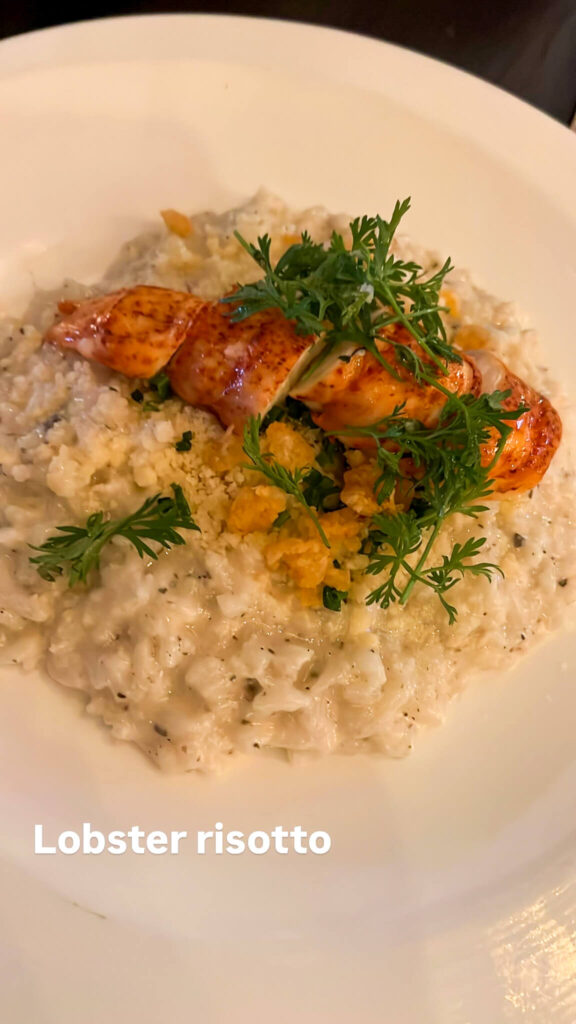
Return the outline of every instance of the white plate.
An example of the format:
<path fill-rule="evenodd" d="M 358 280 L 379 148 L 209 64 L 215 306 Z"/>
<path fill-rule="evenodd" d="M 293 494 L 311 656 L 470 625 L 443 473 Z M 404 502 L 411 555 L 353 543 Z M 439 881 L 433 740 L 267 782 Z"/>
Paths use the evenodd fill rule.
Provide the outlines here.
<path fill-rule="evenodd" d="M 565 1023 L 576 1019 L 574 812 L 575 640 L 565 636 L 541 651 L 512 675 L 468 690 L 443 729 L 423 737 L 413 758 L 403 763 L 336 759 L 297 769 L 277 763 L 244 764 L 224 779 L 162 778 L 136 751 L 111 742 L 103 728 L 84 718 L 72 695 L 36 678 L 8 677 L 2 681 L 0 814 L 2 823 L 3 1019 L 12 1024 L 60 1024 L 252 1021 L 403 1024 Z M 0 292 L 5 309 L 24 302 L 26 290 L 69 273 L 84 278 L 100 271 L 119 245 L 162 207 L 225 208 L 265 184 L 296 205 L 322 203 L 336 210 L 388 212 L 397 196 L 413 195 L 410 233 L 473 269 L 491 291 L 520 301 L 549 343 L 550 360 L 572 388 L 576 379 L 573 302 L 576 289 L 576 141 L 570 133 L 511 97 L 440 64 L 368 39 L 299 25 L 223 17 L 165 16 L 81 24 L 10 40 L 0 45 Z M 42 821 L 50 835 L 84 821 L 101 828 L 208 829 L 216 820 L 246 832 L 281 824 L 330 831 L 334 849 L 325 857 L 196 857 L 188 845 L 178 857 L 40 857 L 32 854 L 32 825 Z"/>

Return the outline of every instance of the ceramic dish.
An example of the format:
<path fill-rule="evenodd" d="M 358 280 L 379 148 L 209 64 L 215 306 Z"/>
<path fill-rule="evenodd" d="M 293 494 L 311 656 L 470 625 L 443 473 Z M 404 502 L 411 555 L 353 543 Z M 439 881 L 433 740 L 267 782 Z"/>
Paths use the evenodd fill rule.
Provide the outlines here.
<path fill-rule="evenodd" d="M 205 1020 L 349 1021 L 444 1024 L 571 1022 L 576 1012 L 574 745 L 576 638 L 565 633 L 510 674 L 469 689 L 442 730 L 429 731 L 410 760 L 328 759 L 310 768 L 269 762 L 265 773 L 247 762 L 232 776 L 210 779 L 161 777 L 134 749 L 120 747 L 66 694 L 42 679 L 5 672 L 2 682 L 0 813 L 2 817 L 3 992 L 7 1021 L 18 1022 Z M 424 245 L 449 253 L 491 292 L 518 301 L 545 341 L 550 363 L 568 391 L 576 386 L 573 328 L 576 150 L 572 134 L 509 96 L 435 62 L 369 39 L 298 25 L 227 17 L 163 16 L 87 23 L 9 40 L 0 46 L 1 195 L 0 291 L 2 311 L 23 309 L 33 287 L 51 287 L 67 275 L 96 280 L 122 241 L 143 229 L 160 207 L 226 209 L 265 184 L 298 208 L 318 202 L 333 210 L 386 211 L 397 196 L 414 196 L 410 233 Z M 217 821 L 246 833 L 281 825 L 330 832 L 333 847 L 325 857 L 199 856 L 190 842 L 177 856 L 40 856 L 33 853 L 33 825 L 42 822 L 47 838 L 84 822 L 100 829 L 210 830 Z"/>

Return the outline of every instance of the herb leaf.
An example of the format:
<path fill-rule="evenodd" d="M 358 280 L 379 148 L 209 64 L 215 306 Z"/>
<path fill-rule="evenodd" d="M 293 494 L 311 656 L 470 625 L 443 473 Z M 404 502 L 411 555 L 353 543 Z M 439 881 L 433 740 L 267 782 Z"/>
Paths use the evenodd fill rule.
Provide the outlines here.
<path fill-rule="evenodd" d="M 304 475 L 303 469 L 289 470 L 282 466 L 269 454 L 262 453 L 260 443 L 261 416 L 251 416 L 244 427 L 243 444 L 243 451 L 250 460 L 251 465 L 244 468 L 256 469 L 266 477 L 271 483 L 296 499 L 314 523 L 324 545 L 329 549 L 330 545 L 316 512 L 307 499 L 302 486 Z"/>
<path fill-rule="evenodd" d="M 341 476 L 345 468 L 344 453 L 345 449 L 342 443 L 339 439 L 324 435 L 321 444 L 321 450 L 316 458 L 316 462 L 320 465 L 322 469 L 327 469 L 334 473 Z"/>
<path fill-rule="evenodd" d="M 422 543 L 422 530 L 414 513 L 410 511 L 391 515 L 377 514 L 373 518 L 369 535 L 372 547 L 371 560 L 366 569 L 367 574 L 376 575 L 388 570 L 387 580 L 367 596 L 366 604 L 378 603 L 382 608 L 387 608 L 393 603 L 403 598 L 403 588 L 398 578 L 403 568 L 410 576 L 412 569 L 406 558 L 419 549 Z"/>
<path fill-rule="evenodd" d="M 481 538 L 454 545 L 450 556 L 444 556 L 440 566 L 427 566 L 430 551 L 446 519 L 457 513 L 474 518 L 487 509 L 480 501 L 492 492 L 490 472 L 513 428 L 510 424 L 525 411 L 523 407 L 513 410 L 503 408 L 509 393 L 496 392 L 477 396 L 449 396 L 435 428 L 427 428 L 416 420 L 402 417 L 400 407 L 393 415 L 373 426 L 350 428 L 349 433 L 371 437 L 377 445 L 377 459 L 381 472 L 374 489 L 380 502 L 391 495 L 399 481 L 403 483 L 408 509 L 393 515 L 374 515 L 364 551 L 372 558 L 366 570 L 370 574 L 387 573 L 387 580 L 370 594 L 367 601 L 386 608 L 395 601 L 405 604 L 417 583 L 424 584 L 436 592 L 452 623 L 456 617 L 456 610 L 443 596 L 467 573 L 491 577 L 501 570 L 494 564 L 473 562 L 486 540 Z M 488 465 L 483 465 L 482 448 L 494 434 L 498 437 L 494 455 Z M 422 549 L 415 564 L 410 557 Z"/>
<path fill-rule="evenodd" d="M 189 430 L 184 431 L 179 441 L 176 442 L 174 446 L 177 452 L 186 452 L 191 450 L 192 444 L 193 433 Z"/>
<path fill-rule="evenodd" d="M 315 468 L 311 468 L 302 478 L 302 490 L 307 503 L 322 511 L 334 510 L 343 506 L 339 498 L 340 488 L 331 477 L 323 474 Z"/>
<path fill-rule="evenodd" d="M 341 591 L 333 587 L 325 585 L 323 588 L 323 604 L 326 609 L 333 611 L 340 611 L 342 604 L 346 602 L 348 595 L 348 591 Z"/>
<path fill-rule="evenodd" d="M 39 546 L 32 549 L 41 553 L 29 559 L 43 579 L 51 582 L 67 571 L 69 586 L 81 582 L 85 583 L 92 569 L 98 569 L 102 548 L 114 536 L 123 536 L 133 544 L 141 558 L 145 555 L 157 560 L 158 554 L 146 541 L 150 540 L 160 544 L 166 549 L 186 543 L 178 530 L 199 530 L 191 515 L 190 509 L 180 486 L 172 483 L 173 497 L 156 495 L 148 499 L 131 515 L 118 519 L 107 519 L 102 511 L 92 514 L 84 527 L 70 526 L 57 527 L 58 533 Z"/>
<path fill-rule="evenodd" d="M 285 509 L 281 512 L 280 512 L 272 524 L 272 527 L 276 529 L 280 529 L 284 524 L 290 520 L 290 509 Z"/>
<path fill-rule="evenodd" d="M 275 405 L 268 411 L 262 422 L 262 429 L 264 430 L 273 422 L 281 420 L 291 420 L 299 423 L 300 425 L 318 430 L 319 429 L 312 419 L 311 413 L 307 406 L 302 402 L 287 395 L 281 404 Z"/>
<path fill-rule="evenodd" d="M 131 398 L 137 403 L 142 405 L 142 410 L 146 412 L 153 411 L 158 411 L 161 404 L 168 399 L 173 396 L 170 380 L 165 371 L 163 369 L 145 382 L 154 394 L 152 398 L 144 400 L 144 394 L 140 388 L 138 388 L 131 392 Z"/>
<path fill-rule="evenodd" d="M 173 395 L 170 380 L 167 374 L 164 370 L 162 370 L 149 379 L 148 383 L 152 390 L 156 392 L 158 402 L 162 403 Z"/>
<path fill-rule="evenodd" d="M 423 582 L 434 590 L 438 596 L 449 617 L 449 623 L 453 624 L 457 616 L 457 609 L 448 603 L 444 596 L 466 573 L 476 576 L 484 576 L 490 581 L 495 572 L 504 575 L 502 569 L 493 563 L 477 562 L 468 562 L 467 559 L 474 559 L 486 542 L 486 538 L 470 538 L 462 545 L 455 542 L 450 556 L 442 556 L 442 565 L 425 569 Z"/>
<path fill-rule="evenodd" d="M 462 359 L 449 342 L 440 316 L 439 293 L 445 277 L 452 268 L 449 260 L 433 276 L 426 278 L 419 264 L 397 258 L 390 250 L 394 235 L 410 206 L 410 200 L 397 201 L 389 222 L 378 216 L 357 218 L 350 223 L 351 245 L 347 247 L 341 234 L 334 231 L 328 246 L 314 242 L 305 231 L 273 266 L 270 254 L 271 240 L 267 234 L 258 238 L 256 245 L 248 242 L 236 231 L 238 241 L 263 271 L 263 279 L 241 287 L 220 301 L 233 306 L 230 315 L 233 321 L 239 321 L 261 310 L 276 306 L 289 319 L 294 320 L 298 333 L 318 335 L 324 343 L 321 353 L 305 372 L 306 377 L 342 342 L 368 349 L 396 378 L 399 370 L 383 358 L 375 341 L 385 328 L 397 324 L 404 326 L 418 343 L 422 354 L 391 338 L 386 341 L 393 346 L 398 365 L 407 369 L 419 380 L 433 381 L 451 363 Z"/>

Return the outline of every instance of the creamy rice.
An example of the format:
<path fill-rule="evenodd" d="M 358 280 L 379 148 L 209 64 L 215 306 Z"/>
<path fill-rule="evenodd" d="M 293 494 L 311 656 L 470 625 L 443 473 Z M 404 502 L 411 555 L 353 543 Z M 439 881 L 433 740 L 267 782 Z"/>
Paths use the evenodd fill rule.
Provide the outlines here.
<path fill-rule="evenodd" d="M 435 548 L 438 556 L 470 536 L 487 536 L 482 558 L 502 565 L 505 579 L 464 579 L 454 593 L 460 616 L 452 628 L 433 593 L 417 586 L 407 607 L 384 610 L 363 603 L 376 581 L 359 576 L 341 613 L 302 606 L 296 593 L 276 579 L 264 563 L 261 536 L 230 533 L 225 522 L 230 503 L 246 479 L 241 466 L 218 474 L 206 454 L 224 435 L 214 416 L 171 398 L 155 412 L 144 412 L 129 396 L 135 384 L 87 360 L 41 345 L 41 331 L 53 320 L 56 299 L 89 295 L 90 290 L 68 281 L 57 296 L 36 296 L 25 325 L 7 320 L 0 327 L 0 663 L 44 668 L 57 682 L 86 692 L 88 712 L 102 717 L 117 738 L 135 742 L 165 770 L 217 768 L 233 752 L 267 748 L 287 753 L 374 751 L 397 757 L 410 752 L 418 727 L 443 719 L 449 701 L 475 671 L 508 668 L 539 639 L 573 618 L 576 587 L 574 431 L 567 406 L 541 365 L 537 340 L 512 307 L 483 293 L 464 271 L 453 272 L 448 283 L 458 305 L 448 326 L 472 324 L 485 330 L 486 347 L 499 354 L 513 370 L 552 398 L 564 421 L 564 441 L 541 485 L 528 495 L 493 503 L 478 521 L 454 517 Z M 194 217 L 194 235 L 183 240 L 162 227 L 126 245 L 97 290 L 104 291 L 136 283 L 160 284 L 212 298 L 255 276 L 254 265 L 232 236 L 235 227 L 250 240 L 267 231 L 280 252 L 289 237 L 306 227 L 318 241 L 346 228 L 349 218 L 331 216 L 319 208 L 297 213 L 263 191 L 242 208 L 226 214 Z M 180 483 L 202 532 L 186 534 L 187 544 L 143 562 L 125 539 L 117 538 L 102 551 L 101 570 L 91 587 L 69 589 L 65 579 L 45 583 L 29 563 L 30 544 L 41 545 L 60 523 L 84 522 L 88 514 L 103 508 L 115 516 L 133 512 L 148 495 L 168 490 L 172 482 Z M 438 258 L 402 240 L 399 248 L 430 269 Z M 186 429 L 194 433 L 191 451 L 178 453 L 173 445 Z"/>

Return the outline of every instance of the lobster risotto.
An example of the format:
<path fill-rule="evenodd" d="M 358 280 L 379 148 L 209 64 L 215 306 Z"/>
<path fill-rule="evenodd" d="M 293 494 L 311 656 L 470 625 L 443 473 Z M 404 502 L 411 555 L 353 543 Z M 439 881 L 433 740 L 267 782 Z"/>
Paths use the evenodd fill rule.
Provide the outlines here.
<path fill-rule="evenodd" d="M 576 583 L 574 432 L 569 406 L 547 372 L 545 347 L 511 304 L 487 295 L 469 276 L 394 231 L 407 208 L 398 203 L 391 220 L 334 216 L 319 207 L 296 212 L 265 191 L 225 215 L 163 211 L 156 228 L 126 244 L 97 287 L 66 280 L 57 294 L 36 294 L 23 322 L 0 321 L 0 663 L 45 670 L 57 683 L 85 692 L 88 712 L 103 719 L 116 738 L 133 742 L 165 771 L 214 770 L 239 752 L 408 754 L 421 728 L 443 720 L 450 700 L 476 673 L 510 667 L 539 640 L 573 620 Z"/>

